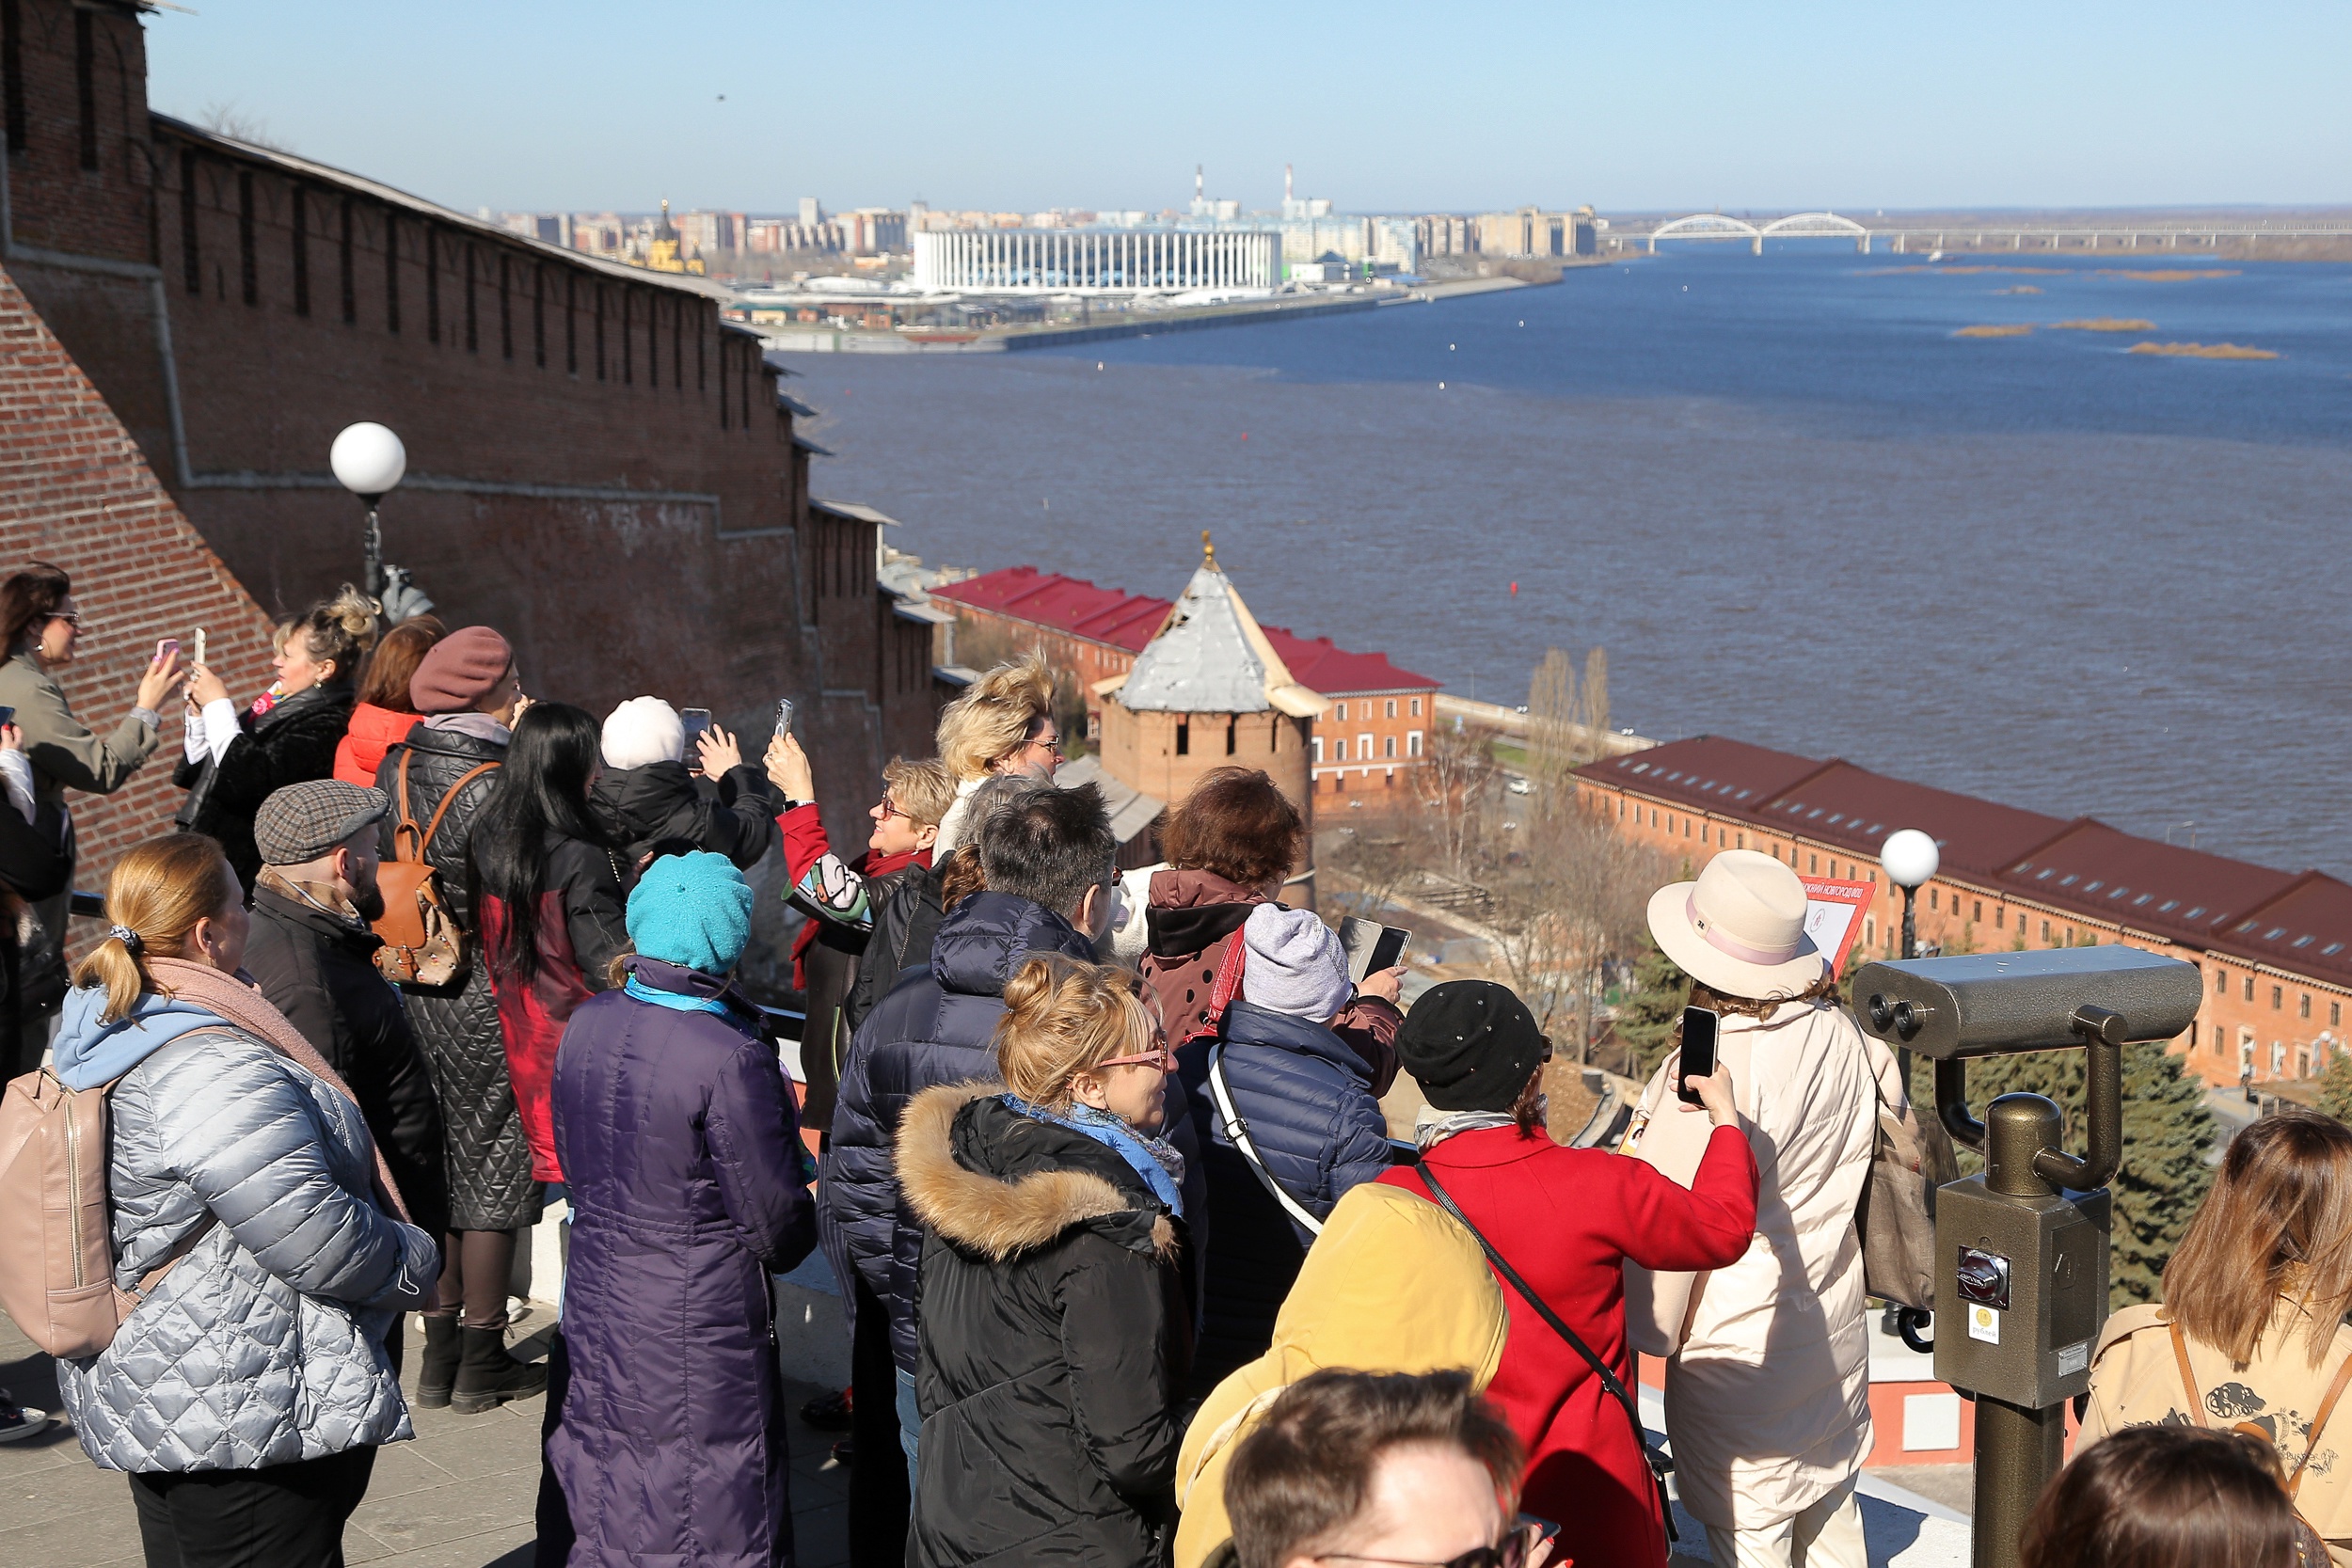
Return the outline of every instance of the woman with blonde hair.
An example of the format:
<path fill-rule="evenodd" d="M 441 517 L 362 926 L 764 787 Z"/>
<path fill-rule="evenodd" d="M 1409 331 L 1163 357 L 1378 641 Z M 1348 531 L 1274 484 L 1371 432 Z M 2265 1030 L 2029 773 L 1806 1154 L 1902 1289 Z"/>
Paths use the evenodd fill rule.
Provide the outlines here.
<path fill-rule="evenodd" d="M 342 1526 L 365 1492 L 376 1446 L 414 1435 L 387 1343 L 405 1311 L 429 1303 L 438 1261 L 434 1239 L 412 1225 L 350 1089 L 240 972 L 249 923 L 242 888 L 216 841 L 183 833 L 135 846 L 114 867 L 106 895 L 109 934 L 77 970 L 56 1045 L 56 1075 L 69 1089 L 110 1089 L 109 1187 L 116 1285 L 138 1302 L 104 1351 L 56 1365 L 63 1400 L 84 1449 L 99 1466 L 128 1472 L 150 1564 L 339 1561 Z"/>
<path fill-rule="evenodd" d="M 2239 1430 L 2258 1436 L 2276 1450 L 2296 1507 L 2326 1540 L 2336 1563 L 2352 1565 L 2352 1412 L 2337 1409 L 2352 1377 L 2352 1130 L 2331 1117 L 2295 1107 L 2256 1120 L 2231 1142 L 2215 1186 L 2164 1271 L 2162 1304 L 2134 1306 L 2109 1316 L 2095 1351 L 2076 1452 L 2120 1431 L 2153 1424 Z"/>
<path fill-rule="evenodd" d="M 1050 779 L 1062 755 L 1062 738 L 1052 710 L 1053 676 L 1040 653 L 1034 652 L 991 669 L 944 709 L 935 733 L 939 756 L 956 782 L 957 796 L 941 820 L 938 839 L 933 848 L 934 863 L 942 863 L 965 839 L 970 797 L 990 776 L 1021 771 Z"/>
<path fill-rule="evenodd" d="M 253 821 L 262 802 L 281 786 L 330 777 L 355 705 L 354 679 L 362 657 L 377 640 L 373 603 L 347 586 L 336 599 L 321 602 L 291 623 L 274 656 L 277 681 L 241 715 L 219 674 L 202 664 L 191 670 L 183 756 L 173 782 L 188 791 L 175 818 L 183 829 L 217 838 L 244 886 L 250 889 L 260 873 L 261 857 L 253 837 Z"/>
<path fill-rule="evenodd" d="M 898 1132 L 898 1167 L 908 1204 L 926 1227 L 920 1275 L 918 1400 L 923 1418 L 907 1561 L 917 1566 L 1013 1560 L 1141 1565 L 1162 1561 L 1175 1519 L 1172 1494 L 1191 1336 L 1183 1258 L 1182 1157 L 1159 1136 L 1174 1059 L 1137 998 L 1130 974 L 1055 955 L 1027 959 L 1007 983 L 994 1041 L 1004 1083 L 939 1085 L 910 1101 Z"/>

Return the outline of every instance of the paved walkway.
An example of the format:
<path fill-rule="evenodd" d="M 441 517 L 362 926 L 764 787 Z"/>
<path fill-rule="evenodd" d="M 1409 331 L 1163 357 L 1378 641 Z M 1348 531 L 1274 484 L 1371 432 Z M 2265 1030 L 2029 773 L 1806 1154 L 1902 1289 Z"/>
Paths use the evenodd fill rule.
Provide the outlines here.
<path fill-rule="evenodd" d="M 346 1561 L 394 1568 L 529 1568 L 545 1401 L 536 1399 L 470 1417 L 445 1410 L 414 1413 L 418 1440 L 387 1446 L 379 1454 L 369 1493 L 345 1532 Z M 93 1466 L 62 1419 L 39 1438 L 0 1446 L 0 1564 L 38 1568 L 83 1568 L 144 1561 L 126 1478 Z M 830 1436 L 808 1428 L 794 1416 L 791 1481 L 798 1557 L 803 1568 L 836 1568 L 847 1561 L 844 1515 L 848 1474 L 829 1464 Z M 0 1314 L 0 1381 L 24 1402 L 58 1410 L 53 1366 Z M 542 1307 L 515 1324 L 517 1354 L 542 1349 L 548 1310 Z M 411 1316 L 405 1385 L 412 1391 L 422 1338 Z M 812 1385 L 788 1384 L 791 1409 L 818 1390 Z"/>

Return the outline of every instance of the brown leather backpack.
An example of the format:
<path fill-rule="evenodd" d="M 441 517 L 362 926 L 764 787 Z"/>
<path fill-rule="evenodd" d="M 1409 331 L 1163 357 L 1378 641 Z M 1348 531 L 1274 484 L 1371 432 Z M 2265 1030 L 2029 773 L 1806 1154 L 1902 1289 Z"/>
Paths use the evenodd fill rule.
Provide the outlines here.
<path fill-rule="evenodd" d="M 397 773 L 396 803 L 399 816 L 393 836 L 393 859 L 379 865 L 378 879 L 386 911 L 372 927 L 384 942 L 373 955 L 378 973 L 393 983 L 440 988 L 464 977 L 469 962 L 467 935 L 439 895 L 436 872 L 427 859 L 428 848 L 444 817 L 468 784 L 501 766 L 494 762 L 482 763 L 456 778 L 427 822 L 421 830 L 411 811 L 407 774 L 412 753 L 404 748 Z"/>

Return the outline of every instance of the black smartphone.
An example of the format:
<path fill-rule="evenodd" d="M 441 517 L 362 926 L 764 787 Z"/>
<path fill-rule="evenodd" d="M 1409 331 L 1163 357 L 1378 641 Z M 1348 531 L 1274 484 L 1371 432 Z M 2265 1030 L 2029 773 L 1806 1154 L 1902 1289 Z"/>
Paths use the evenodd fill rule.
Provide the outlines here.
<path fill-rule="evenodd" d="M 1351 982 L 1360 985 L 1368 975 L 1401 964 L 1411 935 L 1407 929 L 1353 916 L 1343 916 L 1339 924 L 1338 934 Z"/>
<path fill-rule="evenodd" d="M 0 726 L 6 726 L 13 722 L 15 708 L 10 705 L 0 705 Z"/>
<path fill-rule="evenodd" d="M 1683 1016 L 1677 1093 L 1682 1103 L 1701 1104 L 1699 1094 L 1686 1086 L 1689 1077 L 1709 1077 L 1716 1071 L 1719 1014 L 1705 1008 L 1688 1006 Z"/>

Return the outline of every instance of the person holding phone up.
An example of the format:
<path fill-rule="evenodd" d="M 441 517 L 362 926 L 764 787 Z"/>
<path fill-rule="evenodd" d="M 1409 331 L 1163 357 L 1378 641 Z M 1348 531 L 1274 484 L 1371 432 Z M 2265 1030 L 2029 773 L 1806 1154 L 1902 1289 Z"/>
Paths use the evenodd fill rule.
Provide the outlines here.
<path fill-rule="evenodd" d="M 708 710 L 688 709 L 704 722 L 691 737 L 694 769 L 689 768 L 689 726 L 680 712 L 658 697 L 643 696 L 623 701 L 604 721 L 601 733 L 602 770 L 592 791 L 592 809 L 610 841 L 619 846 L 633 867 L 662 839 L 680 839 L 724 856 L 740 870 L 750 870 L 776 841 L 775 818 L 784 811 L 784 800 L 761 768 L 745 763 L 735 736 L 708 722 Z"/>
<path fill-rule="evenodd" d="M 32 902 L 0 897 L 0 915 L 24 938 L 12 992 L 22 1015 L 30 1020 L 53 1013 L 67 992 L 64 943 L 75 847 L 71 816 L 62 797 L 68 788 L 107 796 L 122 788 L 154 752 L 159 741 L 164 707 L 186 679 L 176 642 L 160 641 L 139 671 L 133 708 L 110 732 L 99 736 L 74 715 L 57 677 L 77 657 L 84 622 L 67 572 L 48 562 L 31 562 L 0 583 L 0 705 L 11 708 L 40 802 L 58 811 L 68 874 L 54 895 Z M 13 1076 L 32 1064 L 0 1059 L 0 1078 Z M 41 1031 L 27 1031 L 37 1052 Z"/>
<path fill-rule="evenodd" d="M 1746 1254 L 1756 1226 L 1757 1165 L 1734 1111 L 1731 1076 L 1721 1070 L 1688 1083 L 1699 1103 L 1664 1112 L 1705 1132 L 1705 1152 L 1688 1187 L 1636 1160 L 1553 1144 L 1545 1129 L 1542 1075 L 1552 1047 L 1517 994 L 1493 981 L 1453 981 L 1433 988 L 1415 1004 L 1396 1039 L 1401 1062 L 1428 1101 L 1415 1125 L 1422 1161 L 1378 1179 L 1454 1211 L 1481 1239 L 1502 1284 L 1511 1323 L 1500 1367 L 1485 1393 L 1511 1424 L 1530 1456 L 1521 1503 L 1533 1514 L 1572 1522 L 1561 1551 L 1581 1568 L 1651 1568 L 1667 1557 L 1661 1498 L 1625 1389 L 1633 1382 L 1621 1279 L 1627 1261 L 1656 1269 L 1720 1269 Z M 1602 1378 L 1594 1361 L 1611 1368 L 1614 1385 Z"/>
<path fill-rule="evenodd" d="M 1864 1035 L 1837 1000 L 1835 974 L 1804 931 L 1805 893 L 1793 868 L 1764 853 L 1720 852 L 1692 881 L 1674 883 L 1653 895 L 1646 922 L 1661 951 L 1692 980 L 1684 1036 L 1713 1022 L 1719 1078 L 1725 1074 L 1761 1176 L 1755 1244 L 1704 1275 L 1628 1273 L 1628 1296 L 1636 1349 L 1668 1356 L 1665 1402 L 1681 1503 L 1706 1528 L 1718 1564 L 1864 1568 L 1866 1557 L 1852 1484 L 1871 1446 L 1863 1259 L 1853 1223 L 1872 1154 L 1881 1100 L 1899 1117 L 1908 1106 L 1891 1053 Z M 1676 1180 L 1690 1180 L 1695 1145 L 1672 1089 L 1684 1077 L 1680 1051 L 1666 1059 L 1641 1100 L 1625 1150 Z"/>

